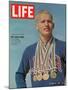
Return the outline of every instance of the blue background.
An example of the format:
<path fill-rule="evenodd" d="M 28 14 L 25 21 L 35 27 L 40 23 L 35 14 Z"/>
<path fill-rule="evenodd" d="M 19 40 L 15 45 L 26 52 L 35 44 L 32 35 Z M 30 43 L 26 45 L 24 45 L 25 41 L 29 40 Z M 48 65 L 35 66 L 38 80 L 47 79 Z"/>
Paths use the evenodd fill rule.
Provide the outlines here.
<path fill-rule="evenodd" d="M 25 48 L 31 44 L 32 44 L 38 40 L 38 33 L 35 26 L 35 20 L 33 19 L 12 19 L 10 16 L 9 21 L 9 37 L 10 41 L 9 46 L 10 44 L 9 49 L 9 53 L 10 51 L 9 55 L 10 63 L 9 62 L 10 66 L 9 64 L 10 69 L 9 70 L 10 72 L 9 75 L 10 73 L 9 78 L 10 88 L 16 88 L 15 79 L 15 73 L 17 70 L 19 66 L 21 59 L 23 53 Z M 41 3 L 37 4 L 39 3 L 32 3 L 35 7 L 35 15 L 41 10 L 46 10 L 50 11 L 53 15 L 54 16 L 54 20 L 55 26 L 53 32 L 53 36 L 63 41 L 67 40 L 66 39 L 65 32 L 66 34 L 66 5 L 62 4 L 55 4 Z M 28 87 L 31 87 L 30 74 L 30 72 L 27 76 L 26 82 Z M 25 37 L 23 38 L 11 38 L 11 36 L 15 36 L 16 35 L 21 35 Z M 24 4 L 24 2 L 14 2 L 10 1 L 9 4 L 14 3 L 19 3 Z M 30 4 L 26 2 L 25 4 Z M 9 11 L 10 13 L 10 8 Z"/>

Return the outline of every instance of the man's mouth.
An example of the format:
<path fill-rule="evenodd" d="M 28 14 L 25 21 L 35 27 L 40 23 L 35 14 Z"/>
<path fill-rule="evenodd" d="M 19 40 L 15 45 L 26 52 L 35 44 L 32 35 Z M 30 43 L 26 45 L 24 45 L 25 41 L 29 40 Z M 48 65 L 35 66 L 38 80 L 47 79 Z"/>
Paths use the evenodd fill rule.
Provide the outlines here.
<path fill-rule="evenodd" d="M 44 28 L 44 31 L 49 32 L 50 31 L 49 28 Z"/>

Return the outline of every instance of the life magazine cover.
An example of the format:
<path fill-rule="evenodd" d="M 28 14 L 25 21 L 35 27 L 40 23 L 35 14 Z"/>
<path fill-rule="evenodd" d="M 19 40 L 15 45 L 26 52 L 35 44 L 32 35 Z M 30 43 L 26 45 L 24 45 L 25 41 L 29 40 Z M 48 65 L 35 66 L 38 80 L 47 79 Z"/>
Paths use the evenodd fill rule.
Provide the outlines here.
<path fill-rule="evenodd" d="M 9 41 L 10 39 L 9 46 L 9 56 L 10 54 L 9 61 L 9 87 L 12 88 L 23 88 L 42 87 L 59 86 L 63 86 L 66 85 L 66 5 L 64 4 L 57 4 L 47 3 L 43 3 L 37 2 L 39 3 L 33 2 L 14 1 L 9 1 Z"/>

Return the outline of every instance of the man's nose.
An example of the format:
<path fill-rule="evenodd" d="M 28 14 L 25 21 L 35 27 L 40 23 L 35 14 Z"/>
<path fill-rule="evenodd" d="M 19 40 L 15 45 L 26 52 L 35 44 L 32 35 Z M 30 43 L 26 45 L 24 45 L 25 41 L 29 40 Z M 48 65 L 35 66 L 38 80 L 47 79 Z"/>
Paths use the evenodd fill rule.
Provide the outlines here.
<path fill-rule="evenodd" d="M 45 26 L 48 26 L 48 21 L 45 21 Z"/>

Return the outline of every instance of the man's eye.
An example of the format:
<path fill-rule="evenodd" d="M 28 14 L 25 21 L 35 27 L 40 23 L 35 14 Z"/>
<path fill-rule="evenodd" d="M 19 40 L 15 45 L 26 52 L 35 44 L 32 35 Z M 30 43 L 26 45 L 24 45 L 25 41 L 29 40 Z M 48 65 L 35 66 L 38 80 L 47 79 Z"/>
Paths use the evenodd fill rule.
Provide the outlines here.
<path fill-rule="evenodd" d="M 42 21 L 41 22 L 41 23 L 45 23 L 45 20 L 44 20 Z"/>
<path fill-rule="evenodd" d="M 52 23 L 52 21 L 50 20 L 47 21 L 48 23 Z"/>

